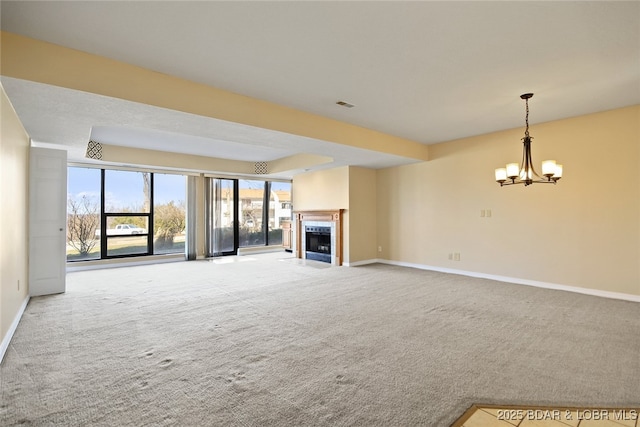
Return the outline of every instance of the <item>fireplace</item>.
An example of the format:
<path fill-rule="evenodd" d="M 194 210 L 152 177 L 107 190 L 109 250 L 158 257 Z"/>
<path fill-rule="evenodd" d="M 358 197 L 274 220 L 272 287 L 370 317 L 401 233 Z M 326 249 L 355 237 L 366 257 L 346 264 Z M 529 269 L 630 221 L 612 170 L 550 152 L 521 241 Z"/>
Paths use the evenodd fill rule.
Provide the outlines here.
<path fill-rule="evenodd" d="M 317 260 L 326 262 L 336 266 L 342 266 L 342 223 L 343 209 L 338 209 L 334 210 L 302 211 L 295 211 L 295 228 L 294 251 L 297 258 Z"/>
<path fill-rule="evenodd" d="M 306 239 L 305 254 L 306 258 L 308 259 L 331 263 L 331 227 L 321 226 L 305 226 L 305 235 Z"/>

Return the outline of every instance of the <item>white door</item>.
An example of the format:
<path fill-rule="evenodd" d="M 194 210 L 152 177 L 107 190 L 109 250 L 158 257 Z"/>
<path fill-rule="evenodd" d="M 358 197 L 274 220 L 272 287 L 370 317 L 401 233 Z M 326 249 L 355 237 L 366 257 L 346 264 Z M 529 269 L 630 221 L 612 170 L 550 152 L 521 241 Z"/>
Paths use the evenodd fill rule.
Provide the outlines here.
<path fill-rule="evenodd" d="M 45 295 L 65 292 L 66 248 L 67 153 L 63 150 L 30 147 L 30 165 L 29 210 L 30 214 L 29 231 L 29 290 L 31 296 Z"/>

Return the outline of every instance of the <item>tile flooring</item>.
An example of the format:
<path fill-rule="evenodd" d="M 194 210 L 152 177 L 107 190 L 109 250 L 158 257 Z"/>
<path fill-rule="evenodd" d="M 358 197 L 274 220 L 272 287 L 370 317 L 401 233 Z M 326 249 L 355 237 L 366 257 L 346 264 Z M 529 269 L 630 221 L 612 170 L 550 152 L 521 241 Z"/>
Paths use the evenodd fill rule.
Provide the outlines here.
<path fill-rule="evenodd" d="M 492 406 L 474 405 L 459 419 L 451 427 L 569 427 L 640 427 L 640 408 L 574 408 L 552 407 L 542 408 L 532 407 Z"/>

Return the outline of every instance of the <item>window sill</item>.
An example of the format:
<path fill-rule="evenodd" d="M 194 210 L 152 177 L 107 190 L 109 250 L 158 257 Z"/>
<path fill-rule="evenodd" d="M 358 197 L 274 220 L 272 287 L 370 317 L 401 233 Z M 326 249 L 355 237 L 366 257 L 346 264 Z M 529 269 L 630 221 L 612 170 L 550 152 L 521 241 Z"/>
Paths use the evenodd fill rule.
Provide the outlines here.
<path fill-rule="evenodd" d="M 125 267 L 139 265 L 164 263 L 165 262 L 170 262 L 185 261 L 185 255 L 181 253 L 177 254 L 157 255 L 134 257 L 95 260 L 66 263 L 66 271 L 71 272 L 98 269 Z"/>
<path fill-rule="evenodd" d="M 268 253 L 275 252 L 284 251 L 284 246 L 280 245 L 272 245 L 268 246 L 260 246 L 246 247 L 242 247 L 238 249 L 238 256 L 244 255 L 248 255 L 262 253 Z"/>

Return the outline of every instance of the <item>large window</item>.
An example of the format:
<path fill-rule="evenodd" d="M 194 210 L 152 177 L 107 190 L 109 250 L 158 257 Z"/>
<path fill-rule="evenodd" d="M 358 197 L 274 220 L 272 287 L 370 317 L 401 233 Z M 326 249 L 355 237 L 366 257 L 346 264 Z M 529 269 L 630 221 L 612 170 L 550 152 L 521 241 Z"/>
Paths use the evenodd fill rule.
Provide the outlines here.
<path fill-rule="evenodd" d="M 68 167 L 68 216 L 67 261 L 85 260 L 129 256 L 175 253 L 184 252 L 185 244 L 185 177 L 180 175 L 169 175 L 146 172 Z"/>
<path fill-rule="evenodd" d="M 185 253 L 186 243 L 186 177 L 181 175 L 128 170 L 101 169 L 70 166 L 68 170 L 67 261 L 76 261 L 159 254 Z M 210 256 L 236 254 L 238 248 L 283 244 L 282 230 L 283 224 L 290 223 L 292 213 L 291 198 L 291 183 L 244 179 L 224 178 L 209 179 L 206 184 L 209 203 L 205 209 L 207 242 L 206 253 Z"/>
<path fill-rule="evenodd" d="M 146 172 L 141 172 L 114 170 L 103 170 L 103 204 L 104 208 L 101 225 L 101 240 L 102 252 L 108 257 L 149 254 L 153 253 L 151 245 L 152 239 L 152 232 L 150 228 L 152 213 L 151 206 L 152 196 L 153 174 Z M 107 230 L 103 234 L 102 230 Z"/>
<path fill-rule="evenodd" d="M 100 259 L 101 255 L 100 239 L 98 235 L 100 226 L 101 178 L 101 171 L 97 169 L 70 167 L 68 171 L 67 210 L 67 241 L 66 252 L 68 261 Z"/>
<path fill-rule="evenodd" d="M 179 175 L 159 174 L 154 174 L 154 204 L 153 208 L 154 214 L 154 254 L 169 253 L 183 253 L 185 249 L 186 205 L 186 197 L 185 178 Z"/>

